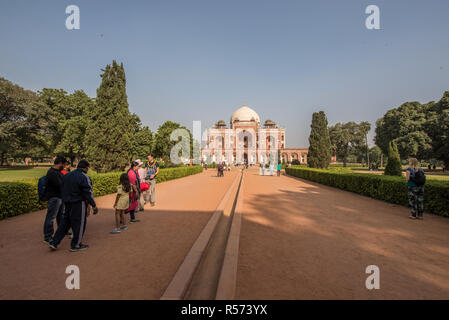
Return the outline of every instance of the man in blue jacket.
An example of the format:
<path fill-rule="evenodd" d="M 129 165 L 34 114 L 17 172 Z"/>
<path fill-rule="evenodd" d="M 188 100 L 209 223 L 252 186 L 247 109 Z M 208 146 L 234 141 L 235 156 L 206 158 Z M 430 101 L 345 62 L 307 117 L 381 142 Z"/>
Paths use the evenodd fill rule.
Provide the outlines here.
<path fill-rule="evenodd" d="M 55 250 L 70 228 L 72 228 L 73 236 L 71 243 L 71 247 L 70 252 L 79 251 L 87 249 L 88 245 L 82 243 L 82 239 L 86 228 L 87 208 L 89 204 L 92 206 L 94 215 L 98 213 L 98 209 L 93 196 L 91 182 L 87 174 L 89 167 L 89 163 L 85 160 L 81 160 L 78 164 L 77 169 L 66 174 L 63 179 L 62 197 L 65 207 L 65 211 L 60 224 L 54 236 L 49 243 L 51 249 Z"/>

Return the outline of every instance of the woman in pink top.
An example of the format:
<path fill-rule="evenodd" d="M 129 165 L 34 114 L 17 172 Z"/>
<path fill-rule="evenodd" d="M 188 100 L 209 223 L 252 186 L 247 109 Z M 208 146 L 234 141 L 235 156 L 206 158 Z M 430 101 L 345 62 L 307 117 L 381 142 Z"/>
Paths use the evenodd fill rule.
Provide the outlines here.
<path fill-rule="evenodd" d="M 141 221 L 137 219 L 135 217 L 135 212 L 138 206 L 139 187 L 138 186 L 139 180 L 140 180 L 137 173 L 138 163 L 136 162 L 132 162 L 131 165 L 130 169 L 128 171 L 128 175 L 131 187 L 130 198 L 130 207 L 125 211 L 130 213 L 130 223 L 137 222 Z"/>

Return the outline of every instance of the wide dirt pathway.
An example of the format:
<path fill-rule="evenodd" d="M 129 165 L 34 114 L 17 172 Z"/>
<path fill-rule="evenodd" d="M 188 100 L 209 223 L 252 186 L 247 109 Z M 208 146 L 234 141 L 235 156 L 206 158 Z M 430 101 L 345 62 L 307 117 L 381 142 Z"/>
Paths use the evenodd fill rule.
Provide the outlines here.
<path fill-rule="evenodd" d="M 449 299 L 449 219 L 426 214 L 424 221 L 407 219 L 409 212 L 407 208 L 390 204 L 336 189 L 286 176 L 259 176 L 257 171 L 249 170 L 245 175 L 244 198 L 237 277 L 236 299 Z M 365 270 L 368 265 L 377 265 L 380 270 L 380 290 L 367 290 L 365 286 L 366 275 Z"/>
<path fill-rule="evenodd" d="M 98 215 L 89 217 L 84 242 L 90 245 L 88 251 L 69 253 L 70 238 L 65 238 L 56 252 L 51 252 L 43 241 L 42 231 L 45 211 L 26 214 L 0 221 L 0 299 L 159 299 L 187 253 L 228 189 L 238 173 L 236 169 L 222 178 L 216 178 L 216 170 L 209 170 L 199 174 L 158 184 L 156 188 L 156 207 L 147 206 L 145 212 L 137 214 L 141 222 L 129 225 L 129 229 L 119 234 L 109 234 L 114 224 L 114 215 L 112 207 L 115 195 L 104 196 L 97 199 L 97 204 L 100 210 Z M 65 270 L 68 265 L 77 265 L 80 269 L 80 290 L 67 290 L 65 285 L 66 277 Z"/>

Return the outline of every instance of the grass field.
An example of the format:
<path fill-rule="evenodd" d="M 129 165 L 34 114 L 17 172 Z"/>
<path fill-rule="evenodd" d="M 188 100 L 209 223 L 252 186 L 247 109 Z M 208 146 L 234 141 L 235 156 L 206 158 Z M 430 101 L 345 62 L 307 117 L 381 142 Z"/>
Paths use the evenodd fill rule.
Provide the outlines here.
<path fill-rule="evenodd" d="M 449 181 L 449 174 L 444 175 L 442 174 L 431 174 L 427 173 L 426 175 L 427 179 L 436 180 L 438 180 Z"/>
<path fill-rule="evenodd" d="M 44 175 L 45 175 L 48 170 L 48 168 L 30 168 L 16 169 L 0 168 L 0 181 L 11 181 L 29 179 L 35 179 L 39 178 Z"/>

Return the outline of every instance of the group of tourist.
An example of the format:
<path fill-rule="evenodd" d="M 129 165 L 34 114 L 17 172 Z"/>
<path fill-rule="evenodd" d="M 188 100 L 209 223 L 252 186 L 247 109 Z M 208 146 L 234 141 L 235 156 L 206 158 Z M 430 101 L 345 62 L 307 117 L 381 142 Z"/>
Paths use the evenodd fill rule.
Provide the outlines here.
<path fill-rule="evenodd" d="M 110 231 L 113 233 L 119 233 L 123 230 L 127 230 L 127 221 L 126 214 L 129 213 L 131 223 L 139 222 L 140 220 L 136 219 L 136 211 L 144 211 L 144 205 L 149 201 L 151 206 L 155 206 L 155 187 L 157 174 L 159 173 L 159 163 L 153 158 L 152 154 L 148 154 L 148 160 L 142 168 L 143 162 L 139 159 L 132 162 L 128 171 L 120 176 L 120 182 L 117 188 L 117 195 L 114 203 L 116 228 Z"/>
<path fill-rule="evenodd" d="M 217 164 L 217 176 L 220 177 L 224 177 L 224 172 L 226 171 L 230 171 L 231 169 L 230 165 L 228 165 L 224 162 Z"/>
<path fill-rule="evenodd" d="M 47 201 L 47 212 L 44 223 L 44 242 L 55 251 L 65 236 L 71 237 L 70 252 L 79 251 L 87 249 L 88 245 L 81 242 L 86 228 L 86 219 L 91 213 L 98 214 L 98 209 L 92 191 L 92 183 L 87 173 L 90 166 L 86 160 L 79 161 L 76 169 L 72 171 L 69 162 L 63 157 L 57 157 L 54 161 L 54 165 L 49 169 L 44 179 L 42 191 L 38 189 L 40 200 Z M 115 210 L 115 228 L 110 232 L 116 234 L 127 229 L 127 216 L 129 213 L 131 223 L 140 222 L 136 217 L 136 211 L 144 211 L 144 205 L 149 201 L 151 206 L 155 206 L 155 190 L 156 178 L 159 172 L 159 165 L 152 154 L 148 154 L 148 160 L 144 163 L 139 159 L 132 162 L 128 170 L 120 176 L 120 181 L 117 187 L 117 195 L 113 206 Z M 55 232 L 54 228 L 54 219 L 58 225 Z"/>
<path fill-rule="evenodd" d="M 47 213 L 45 218 L 43 231 L 44 235 L 44 241 L 55 251 L 65 236 L 71 237 L 70 251 L 78 251 L 87 249 L 88 245 L 81 242 L 86 228 L 86 219 L 91 213 L 98 214 L 98 209 L 92 191 L 92 183 L 87 173 L 89 169 L 89 163 L 85 160 L 79 161 L 76 169 L 72 171 L 69 162 L 63 157 L 57 157 L 54 161 L 54 165 L 49 169 L 45 177 L 44 195 L 40 199 L 47 201 Z M 135 223 L 141 221 L 136 218 L 136 211 L 143 211 L 145 204 L 149 201 L 151 206 L 155 206 L 155 190 L 156 178 L 159 172 L 159 163 L 148 153 L 148 160 L 144 163 L 139 159 L 132 162 L 126 173 L 121 174 L 114 205 L 115 213 L 115 228 L 109 231 L 114 234 L 127 230 L 127 215 L 129 214 L 129 223 Z M 406 173 L 409 203 L 411 211 L 410 219 L 423 219 L 424 186 L 426 178 L 424 171 L 420 167 L 417 159 L 411 157 Z M 231 168 L 224 163 L 219 163 L 218 168 L 218 176 L 223 176 L 224 170 Z M 278 164 L 277 171 L 279 177 L 282 165 Z M 261 164 L 261 174 L 263 175 L 265 166 Z M 54 219 L 57 223 L 57 230 L 54 232 Z M 269 168 L 273 175 L 274 165 Z"/>
<path fill-rule="evenodd" d="M 272 177 L 274 175 L 275 165 L 272 163 L 270 163 L 268 167 L 269 172 Z M 279 177 L 281 175 L 282 163 L 278 163 L 278 165 L 276 166 L 277 176 Z M 265 175 L 265 164 L 261 163 L 260 166 L 260 175 Z"/>

